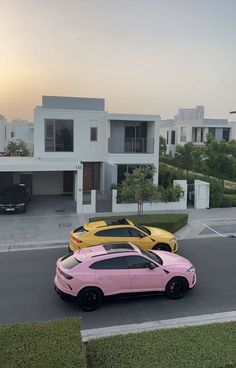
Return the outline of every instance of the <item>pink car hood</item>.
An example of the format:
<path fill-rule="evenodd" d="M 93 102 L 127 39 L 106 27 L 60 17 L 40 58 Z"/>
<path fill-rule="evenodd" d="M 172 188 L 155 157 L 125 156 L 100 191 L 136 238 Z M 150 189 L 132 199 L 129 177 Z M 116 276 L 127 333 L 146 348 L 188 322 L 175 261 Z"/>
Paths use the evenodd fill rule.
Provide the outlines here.
<path fill-rule="evenodd" d="M 176 254 L 171 253 L 162 251 L 155 251 L 156 254 L 160 256 L 163 261 L 163 267 L 181 267 L 188 268 L 192 266 L 192 263 L 183 257 Z"/>

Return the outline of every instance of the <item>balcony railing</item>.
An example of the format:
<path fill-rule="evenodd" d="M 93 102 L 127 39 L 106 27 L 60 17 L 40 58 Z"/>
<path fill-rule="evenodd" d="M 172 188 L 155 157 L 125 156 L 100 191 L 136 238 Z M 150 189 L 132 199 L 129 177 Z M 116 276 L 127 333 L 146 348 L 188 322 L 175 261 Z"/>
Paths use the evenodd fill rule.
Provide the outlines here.
<path fill-rule="evenodd" d="M 108 152 L 111 153 L 148 153 L 150 154 L 154 152 L 154 138 L 115 138 L 112 137 L 108 139 Z"/>

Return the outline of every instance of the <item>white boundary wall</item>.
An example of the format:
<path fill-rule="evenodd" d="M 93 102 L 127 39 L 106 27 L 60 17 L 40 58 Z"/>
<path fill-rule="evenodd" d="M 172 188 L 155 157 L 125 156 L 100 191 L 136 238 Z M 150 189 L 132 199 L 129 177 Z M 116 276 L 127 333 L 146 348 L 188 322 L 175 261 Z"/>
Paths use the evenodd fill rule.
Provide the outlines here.
<path fill-rule="evenodd" d="M 175 185 L 178 184 L 181 186 L 184 192 L 184 196 L 177 202 L 173 202 L 161 203 L 160 202 L 146 203 L 143 204 L 143 211 L 146 212 L 158 211 L 173 210 L 185 210 L 187 207 L 187 181 L 185 180 L 175 180 L 173 184 Z M 117 190 L 114 189 L 112 192 L 112 212 L 116 213 L 117 212 L 136 212 L 137 210 L 137 204 L 135 203 L 117 203 Z"/>
<path fill-rule="evenodd" d="M 96 213 L 96 190 L 91 190 L 91 203 L 89 204 L 83 204 L 83 213 Z"/>
<path fill-rule="evenodd" d="M 209 202 L 210 184 L 207 182 L 206 182 L 199 180 L 194 180 L 194 208 L 197 209 L 204 209 L 209 208 Z"/>

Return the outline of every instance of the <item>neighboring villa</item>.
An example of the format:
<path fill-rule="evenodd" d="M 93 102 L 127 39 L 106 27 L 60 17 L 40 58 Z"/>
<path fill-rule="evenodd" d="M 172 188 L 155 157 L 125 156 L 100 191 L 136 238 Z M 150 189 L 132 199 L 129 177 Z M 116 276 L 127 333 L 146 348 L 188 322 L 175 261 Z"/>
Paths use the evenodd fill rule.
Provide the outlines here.
<path fill-rule="evenodd" d="M 53 195 L 72 194 L 75 202 L 77 213 L 81 213 L 84 193 L 94 189 L 102 192 L 110 191 L 111 186 L 121 182 L 126 172 L 130 172 L 136 167 L 143 165 L 154 165 L 157 170 L 153 181 L 158 185 L 159 137 L 160 115 L 114 114 L 105 111 L 105 100 L 101 98 L 83 98 L 48 96 L 42 96 L 42 106 L 37 106 L 34 110 L 34 157 L 0 157 L 0 193 L 9 183 L 26 183 L 31 186 L 34 195 L 43 195 L 48 194 Z M 16 135 L 16 128 L 13 129 Z"/>
<path fill-rule="evenodd" d="M 201 146 L 205 144 L 207 134 L 211 133 L 217 141 L 223 139 L 227 141 L 232 139 L 236 139 L 236 122 L 230 122 L 226 119 L 209 119 L 204 117 L 204 106 L 198 106 L 195 108 L 185 108 L 179 109 L 177 114 L 174 119 L 162 120 L 161 121 L 160 135 L 166 139 L 167 145 L 167 154 L 171 153 L 175 154 L 176 145 L 183 145 L 188 142 L 192 142 L 194 145 Z"/>
<path fill-rule="evenodd" d="M 25 142 L 27 148 L 29 152 L 29 156 L 33 156 L 34 146 L 34 125 L 33 123 L 26 120 L 18 119 L 14 119 L 9 123 L 11 131 L 11 140 L 17 142 L 21 141 Z"/>
<path fill-rule="evenodd" d="M 6 150 L 7 145 L 10 140 L 11 135 L 10 128 L 9 124 L 6 119 L 3 115 L 0 115 L 0 156 L 3 155 Z"/>
<path fill-rule="evenodd" d="M 0 114 L 0 155 L 2 156 L 6 154 L 8 143 L 11 141 L 17 142 L 24 141 L 29 152 L 29 156 L 33 156 L 34 136 L 34 127 L 33 123 L 25 120 L 19 119 L 15 119 L 10 122 L 8 122 L 4 116 Z"/>

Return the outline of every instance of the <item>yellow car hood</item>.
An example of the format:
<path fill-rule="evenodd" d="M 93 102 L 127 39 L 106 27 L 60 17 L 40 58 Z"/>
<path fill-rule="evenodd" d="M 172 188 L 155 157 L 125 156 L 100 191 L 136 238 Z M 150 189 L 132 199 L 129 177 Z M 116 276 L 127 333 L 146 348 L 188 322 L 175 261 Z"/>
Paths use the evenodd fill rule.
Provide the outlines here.
<path fill-rule="evenodd" d="M 175 235 L 165 230 L 158 228 L 145 226 L 145 228 L 146 228 L 152 233 L 148 236 L 153 237 L 151 236 L 156 237 L 156 236 L 158 237 L 167 238 L 171 239 L 175 237 Z"/>

